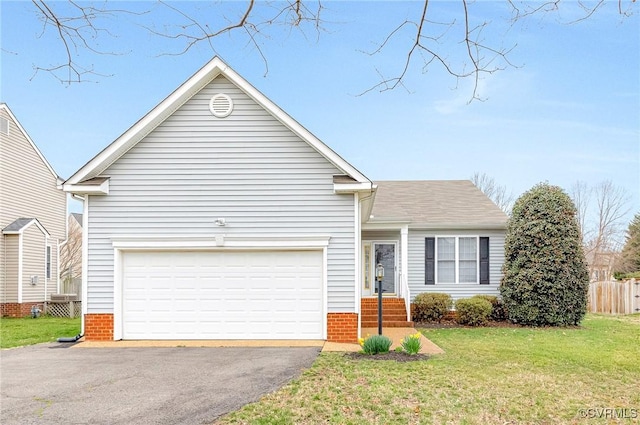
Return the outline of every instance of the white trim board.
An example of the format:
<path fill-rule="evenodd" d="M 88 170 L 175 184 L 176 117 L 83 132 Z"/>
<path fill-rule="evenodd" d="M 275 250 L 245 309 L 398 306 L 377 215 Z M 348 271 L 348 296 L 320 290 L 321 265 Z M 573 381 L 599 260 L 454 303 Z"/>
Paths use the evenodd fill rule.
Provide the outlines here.
<path fill-rule="evenodd" d="M 221 75 L 228 79 L 282 123 L 340 170 L 365 186 L 372 187 L 372 182 L 361 173 L 265 96 L 216 56 L 209 62 L 124 133 L 81 168 L 65 182 L 65 190 L 72 191 L 73 186 L 83 181 L 97 176 L 105 170 L 125 153 L 151 132 L 187 101 L 214 79 Z"/>

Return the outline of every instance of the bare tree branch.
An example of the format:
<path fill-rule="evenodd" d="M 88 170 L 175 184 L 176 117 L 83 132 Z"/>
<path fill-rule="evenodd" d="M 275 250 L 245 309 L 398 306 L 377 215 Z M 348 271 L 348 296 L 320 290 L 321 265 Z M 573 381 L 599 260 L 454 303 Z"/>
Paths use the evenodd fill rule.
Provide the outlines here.
<path fill-rule="evenodd" d="M 574 184 L 571 189 L 571 196 L 576 207 L 578 215 L 578 221 L 580 226 L 583 246 L 587 260 L 592 268 L 597 267 L 601 271 L 604 266 L 609 272 L 622 246 L 624 238 L 624 220 L 629 211 L 629 198 L 627 194 L 622 188 L 614 186 L 611 181 L 604 181 L 589 189 L 586 183 L 579 181 Z M 591 203 L 591 199 L 595 200 L 595 207 Z"/>
<path fill-rule="evenodd" d="M 489 176 L 485 173 L 475 172 L 470 179 L 476 187 L 477 187 L 501 209 L 508 215 L 510 215 L 514 200 L 514 196 L 512 192 L 507 193 L 506 186 L 498 185 L 493 178 Z"/>
<path fill-rule="evenodd" d="M 92 65 L 87 65 L 82 54 L 87 52 L 93 55 L 118 54 L 98 47 L 98 39 L 104 35 L 114 37 L 104 20 L 128 14 L 135 16 L 149 14 L 149 19 L 140 26 L 153 35 L 174 41 L 178 48 L 168 47 L 161 55 L 184 55 L 195 46 L 203 43 L 216 53 L 214 40 L 222 35 L 236 33 L 246 37 L 247 44 L 256 50 L 265 64 L 265 76 L 268 71 L 267 57 L 263 50 L 263 42 L 270 37 L 267 28 L 282 26 L 298 30 L 306 39 L 306 29 L 313 28 L 319 38 L 324 22 L 322 18 L 323 5 L 321 0 L 288 0 L 283 3 L 260 2 L 252 1 L 222 3 L 230 12 L 224 12 L 221 4 L 197 3 L 213 11 L 213 15 L 192 11 L 193 3 L 183 3 L 161 0 L 157 2 L 160 8 L 172 12 L 175 19 L 158 26 L 154 25 L 152 10 L 137 12 L 127 9 L 109 9 L 105 7 L 83 6 L 75 1 L 31 0 L 43 25 L 41 37 L 52 27 L 63 48 L 65 61 L 47 67 L 35 66 L 34 76 L 40 71 L 47 71 L 64 83 L 87 81 L 87 76 L 101 76 Z M 442 4 L 424 0 L 415 15 L 393 26 L 369 56 L 382 55 L 393 39 L 402 41 L 409 30 L 411 35 L 396 73 L 391 74 L 377 70 L 382 80 L 362 93 L 392 90 L 403 85 L 416 60 L 422 60 L 421 69 L 423 73 L 436 67 L 452 76 L 457 80 L 471 78 L 474 84 L 469 102 L 481 98 L 479 87 L 482 77 L 515 66 L 508 57 L 517 44 L 505 43 L 501 36 L 484 37 L 495 24 L 477 17 L 480 13 L 476 12 L 482 3 L 469 0 L 458 0 L 461 5 L 459 17 L 448 18 L 440 23 L 436 18 L 442 10 Z M 561 0 L 553 0 L 540 3 L 527 1 L 507 0 L 511 13 L 511 25 L 523 19 L 560 10 Z M 597 0 L 596 4 L 578 2 L 583 16 L 565 23 L 570 24 L 589 19 L 607 3 L 603 0 Z M 631 15 L 635 0 L 618 0 L 618 12 L 622 17 Z M 63 77 L 60 71 L 66 71 L 67 75 Z M 215 21 L 224 22 L 220 26 Z"/>
<path fill-rule="evenodd" d="M 576 208 L 578 225 L 581 233 L 581 239 L 583 246 L 590 236 L 588 233 L 587 222 L 586 222 L 591 195 L 591 190 L 585 182 L 581 181 L 577 181 L 570 189 L 570 196 L 572 199 Z"/>

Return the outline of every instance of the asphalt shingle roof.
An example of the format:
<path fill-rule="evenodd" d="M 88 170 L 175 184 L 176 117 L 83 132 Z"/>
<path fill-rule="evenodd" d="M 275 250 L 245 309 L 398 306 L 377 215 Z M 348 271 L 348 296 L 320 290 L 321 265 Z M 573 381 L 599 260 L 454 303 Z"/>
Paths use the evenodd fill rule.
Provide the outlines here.
<path fill-rule="evenodd" d="M 441 181 L 378 181 L 374 182 L 378 187 L 372 211 L 372 217 L 370 221 L 396 220 L 409 221 L 413 224 L 429 226 L 445 226 L 458 227 L 487 226 L 506 227 L 507 215 L 469 180 Z"/>
<path fill-rule="evenodd" d="M 19 218 L 7 226 L 3 229 L 2 228 L 3 233 L 16 232 L 20 231 L 20 230 L 34 220 L 34 218 Z"/>

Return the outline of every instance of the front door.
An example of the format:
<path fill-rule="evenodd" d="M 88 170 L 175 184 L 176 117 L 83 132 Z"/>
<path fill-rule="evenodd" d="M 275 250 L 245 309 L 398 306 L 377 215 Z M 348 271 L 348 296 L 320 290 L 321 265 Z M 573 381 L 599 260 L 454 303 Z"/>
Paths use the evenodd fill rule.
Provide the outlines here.
<path fill-rule="evenodd" d="M 375 279 L 375 269 L 378 264 L 382 264 L 384 271 L 384 277 L 382 281 L 383 294 L 396 294 L 396 252 L 397 242 L 365 242 L 363 248 L 363 266 L 364 264 L 363 277 L 364 282 L 363 293 L 364 296 L 371 296 L 377 294 L 377 282 Z"/>

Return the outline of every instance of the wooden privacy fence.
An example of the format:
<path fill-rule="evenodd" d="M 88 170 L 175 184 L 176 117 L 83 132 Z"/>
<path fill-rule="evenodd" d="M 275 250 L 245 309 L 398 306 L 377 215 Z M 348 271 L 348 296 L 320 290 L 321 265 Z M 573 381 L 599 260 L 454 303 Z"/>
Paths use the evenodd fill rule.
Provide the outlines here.
<path fill-rule="evenodd" d="M 621 314 L 627 314 L 640 313 L 640 282 L 633 279 L 622 282 L 618 281 L 613 281 L 593 282 L 589 284 L 588 301 L 588 311 L 594 313 Z"/>

